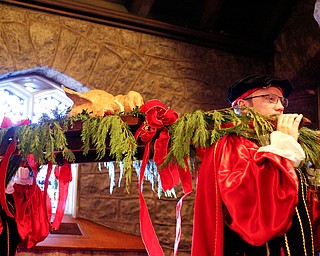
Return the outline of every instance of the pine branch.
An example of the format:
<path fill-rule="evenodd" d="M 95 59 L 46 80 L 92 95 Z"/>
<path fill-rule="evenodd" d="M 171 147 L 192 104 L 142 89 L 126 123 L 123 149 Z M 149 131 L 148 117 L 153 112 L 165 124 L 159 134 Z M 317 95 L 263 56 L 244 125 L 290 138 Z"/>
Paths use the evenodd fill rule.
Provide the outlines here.
<path fill-rule="evenodd" d="M 81 139 L 83 143 L 82 150 L 83 148 L 83 154 L 86 155 L 88 154 L 90 147 L 91 142 L 94 135 L 97 131 L 100 120 L 99 118 L 91 118 L 93 119 L 88 118 L 83 121 L 82 126 Z"/>
<path fill-rule="evenodd" d="M 203 147 L 207 147 L 215 143 L 225 135 L 230 134 L 240 135 L 253 140 L 260 144 L 264 143 L 268 138 L 269 133 L 273 131 L 274 128 L 272 124 L 269 120 L 250 109 L 244 109 L 247 114 L 239 115 L 235 113 L 233 108 L 225 108 L 227 109 L 216 110 L 205 112 L 198 110 L 184 115 L 179 118 L 176 123 L 171 126 L 170 130 L 171 138 L 170 151 L 163 164 L 163 166 L 168 164 L 171 162 L 177 162 L 182 168 L 186 168 L 185 159 L 191 156 L 196 148 Z"/>
<path fill-rule="evenodd" d="M 110 115 L 105 117 L 99 118 L 96 119 L 100 122 L 99 123 L 95 123 L 96 132 L 95 133 L 91 133 L 92 137 L 92 141 L 96 149 L 97 158 L 96 159 L 98 160 L 104 157 L 106 153 L 106 146 L 107 148 L 106 142 L 109 131 L 112 124 L 111 123 Z"/>
<path fill-rule="evenodd" d="M 54 140 L 55 144 L 54 148 L 59 150 L 62 151 L 62 154 L 66 161 L 67 160 L 69 162 L 73 162 L 75 161 L 75 157 L 71 150 L 67 147 L 68 145 L 67 140 L 65 134 L 66 131 L 68 126 L 64 123 L 63 122 L 61 127 L 61 123 L 55 122 L 53 122 L 53 127 L 54 125 L 53 132 Z"/>
<path fill-rule="evenodd" d="M 310 129 L 306 127 L 302 127 L 299 131 L 300 134 L 298 140 L 306 155 L 306 159 L 302 162 L 300 166 L 302 166 L 306 168 L 311 165 L 316 169 L 320 169 L 320 160 L 319 156 L 320 150 L 320 135 L 319 131 L 315 131 Z"/>

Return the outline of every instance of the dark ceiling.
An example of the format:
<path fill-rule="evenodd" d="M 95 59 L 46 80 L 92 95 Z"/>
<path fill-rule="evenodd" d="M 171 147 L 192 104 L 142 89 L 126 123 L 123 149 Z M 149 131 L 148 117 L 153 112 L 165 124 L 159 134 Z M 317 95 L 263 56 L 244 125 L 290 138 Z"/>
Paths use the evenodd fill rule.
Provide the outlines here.
<path fill-rule="evenodd" d="M 295 1 L 289 0 L 270 0 L 266 1 L 248 0 L 235 1 L 233 0 L 218 0 L 214 1 L 210 0 L 140 0 L 143 7 L 147 1 L 150 5 L 147 11 L 139 13 L 139 9 L 134 7 L 133 3 L 139 1 L 125 1 L 125 5 L 128 9 L 130 13 L 141 15 L 152 19 L 159 20 L 180 26 L 181 27 L 193 29 L 210 34 L 220 34 L 232 37 L 239 40 L 255 42 L 259 43 L 263 42 L 272 43 L 277 35 L 281 27 L 289 15 L 292 7 Z"/>
<path fill-rule="evenodd" d="M 66 15 L 74 16 L 93 21 L 137 30 L 142 32 L 151 33 L 175 39 L 248 55 L 269 55 L 273 53 L 274 42 L 284 23 L 289 17 L 296 0 L 183 0 L 62 0 L 2 0 L 6 2 L 12 4 L 55 12 Z"/>

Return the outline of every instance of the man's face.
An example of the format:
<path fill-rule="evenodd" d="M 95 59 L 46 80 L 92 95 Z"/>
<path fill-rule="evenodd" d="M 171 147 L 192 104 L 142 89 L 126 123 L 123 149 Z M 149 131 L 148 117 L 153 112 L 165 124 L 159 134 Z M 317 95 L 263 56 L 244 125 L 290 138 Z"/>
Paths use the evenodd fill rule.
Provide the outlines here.
<path fill-rule="evenodd" d="M 251 108 L 255 110 L 261 114 L 267 116 L 283 114 L 284 108 L 279 98 L 278 99 L 275 103 L 271 103 L 268 97 L 267 96 L 263 97 L 256 97 L 254 96 L 265 95 L 270 95 L 274 96 L 283 97 L 283 95 L 280 89 L 276 87 L 270 87 L 266 88 L 262 88 L 254 92 L 250 95 L 245 98 L 246 99 L 239 100 L 238 105 L 241 106 L 246 106 Z M 254 97 L 256 98 L 251 98 Z"/>

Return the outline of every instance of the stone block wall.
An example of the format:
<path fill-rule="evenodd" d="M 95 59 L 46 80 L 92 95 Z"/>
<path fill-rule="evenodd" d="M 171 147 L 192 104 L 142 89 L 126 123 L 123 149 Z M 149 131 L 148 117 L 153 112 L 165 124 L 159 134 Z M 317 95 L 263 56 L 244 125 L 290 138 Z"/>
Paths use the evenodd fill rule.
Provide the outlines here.
<path fill-rule="evenodd" d="M 79 164 L 78 199 L 78 215 L 84 218 L 89 219 L 95 222 L 127 233 L 140 235 L 138 181 L 136 173 L 133 177 L 127 192 L 126 185 L 125 177 L 120 179 L 120 170 L 116 169 L 116 186 L 110 194 L 110 184 L 109 171 L 104 167 L 98 167 L 98 163 L 85 163 Z M 176 219 L 176 205 L 178 201 L 183 195 L 181 188 L 179 186 L 176 190 L 176 197 L 166 197 L 163 195 L 159 198 L 157 192 L 157 182 L 153 190 L 150 182 L 145 181 L 143 187 L 143 195 L 148 207 L 149 213 L 160 242 L 168 256 L 173 252 L 173 243 L 175 235 Z M 182 226 L 183 232 L 180 245 L 179 255 L 190 253 L 190 248 L 192 233 L 193 212 L 194 194 L 192 194 L 183 201 L 183 205 L 181 213 L 182 217 Z M 122 186 L 118 186 L 120 180 L 121 185 Z"/>
<path fill-rule="evenodd" d="M 305 1 L 298 1 L 292 11 L 292 15 L 283 28 L 282 31 L 277 39 L 275 46 L 274 67 L 275 75 L 286 77 L 293 80 L 319 53 L 320 47 L 320 28 L 313 16 L 315 1 L 311 0 Z M 309 87 L 306 83 L 305 87 Z"/>
<path fill-rule="evenodd" d="M 200 108 L 206 110 L 228 106 L 226 95 L 226 89 L 229 84 L 249 73 L 272 73 L 272 61 L 237 55 L 155 36 L 55 15 L 1 4 L 0 9 L 0 22 L 2 30 L 0 38 L 1 59 L 0 68 L 0 74 L 45 66 L 58 71 L 71 77 L 90 89 L 102 89 L 114 94 L 124 94 L 131 90 L 139 91 L 146 101 L 157 98 L 180 113 Z"/>

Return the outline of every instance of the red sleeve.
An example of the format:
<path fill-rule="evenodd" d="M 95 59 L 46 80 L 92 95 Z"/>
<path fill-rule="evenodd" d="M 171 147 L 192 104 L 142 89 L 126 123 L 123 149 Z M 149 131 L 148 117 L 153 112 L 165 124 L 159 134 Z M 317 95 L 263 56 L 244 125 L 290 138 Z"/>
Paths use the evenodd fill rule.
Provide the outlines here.
<path fill-rule="evenodd" d="M 218 142 L 216 156 L 216 162 L 215 166 L 218 174 L 218 180 L 221 197 L 229 215 L 227 222 L 231 229 L 237 232 L 244 240 L 253 245 L 258 246 L 263 244 L 270 239 L 286 232 L 291 225 L 291 221 L 298 199 L 299 182 L 291 161 L 287 159 L 268 152 L 257 152 L 259 147 L 251 141 L 239 136 L 226 136 Z"/>

